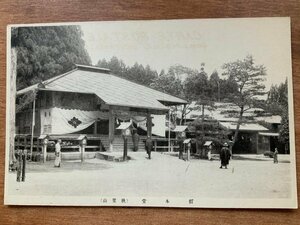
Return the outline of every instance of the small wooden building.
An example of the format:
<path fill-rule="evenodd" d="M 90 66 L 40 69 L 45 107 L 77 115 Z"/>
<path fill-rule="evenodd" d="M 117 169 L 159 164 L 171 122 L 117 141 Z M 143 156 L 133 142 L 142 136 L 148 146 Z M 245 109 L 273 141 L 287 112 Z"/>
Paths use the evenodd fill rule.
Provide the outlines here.
<path fill-rule="evenodd" d="M 146 129 L 147 135 L 152 135 L 152 118 L 159 115 L 164 119 L 169 110 L 169 106 L 178 105 L 188 103 L 184 100 L 125 79 L 110 73 L 110 70 L 96 67 L 81 65 L 76 65 L 75 69 L 50 79 L 18 91 L 17 94 L 17 103 L 23 101 L 26 96 L 34 96 L 29 104 L 16 114 L 16 131 L 17 137 L 23 135 L 28 142 L 26 136 L 37 141 L 40 135 L 49 135 L 53 140 L 59 138 L 72 140 L 81 134 L 86 135 L 90 143 L 94 141 L 94 147 L 106 151 L 114 151 L 118 150 L 119 141 L 122 140 L 121 135 L 115 128 L 121 121 L 144 121 Z M 165 129 L 165 124 L 160 125 Z M 38 149 L 38 144 L 33 145 Z M 18 143 L 18 139 L 16 145 L 19 148 Z"/>
<path fill-rule="evenodd" d="M 239 132 L 237 140 L 232 149 L 233 153 L 238 154 L 262 154 L 267 151 L 270 151 L 270 137 L 273 136 L 278 136 L 278 133 L 274 133 L 270 132 L 267 128 L 255 122 L 248 122 L 246 123 L 242 123 L 240 126 Z M 234 122 L 220 122 L 221 125 L 232 131 L 232 137 L 234 134 L 234 132 L 236 128 L 236 123 Z"/>

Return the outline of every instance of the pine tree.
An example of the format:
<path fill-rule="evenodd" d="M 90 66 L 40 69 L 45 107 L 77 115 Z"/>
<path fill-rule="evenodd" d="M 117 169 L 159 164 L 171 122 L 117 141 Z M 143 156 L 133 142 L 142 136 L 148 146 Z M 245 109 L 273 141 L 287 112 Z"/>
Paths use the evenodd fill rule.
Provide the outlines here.
<path fill-rule="evenodd" d="M 232 141 L 234 145 L 237 140 L 239 129 L 243 119 L 243 114 L 248 110 L 254 107 L 261 106 L 262 101 L 257 98 L 266 94 L 265 87 L 263 83 L 266 72 L 264 65 L 255 65 L 254 60 L 252 56 L 248 55 L 245 59 L 229 63 L 224 64 L 223 67 L 224 71 L 223 75 L 230 79 L 234 80 L 238 88 L 238 93 L 232 93 L 228 95 L 229 100 L 239 108 L 239 112 L 237 124 Z"/>

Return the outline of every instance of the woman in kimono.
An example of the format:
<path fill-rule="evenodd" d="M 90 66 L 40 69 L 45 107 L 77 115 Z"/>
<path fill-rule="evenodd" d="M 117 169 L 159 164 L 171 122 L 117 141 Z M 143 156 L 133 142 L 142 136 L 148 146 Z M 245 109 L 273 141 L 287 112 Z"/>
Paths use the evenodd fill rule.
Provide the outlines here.
<path fill-rule="evenodd" d="M 54 167 L 60 167 L 61 161 L 61 141 L 62 143 L 61 139 L 58 139 L 56 144 L 55 145 L 55 158 Z"/>
<path fill-rule="evenodd" d="M 228 144 L 226 143 L 225 142 L 220 152 L 220 156 L 221 164 L 220 169 L 222 169 L 224 165 L 225 169 L 227 169 L 227 164 L 228 166 L 231 155 L 230 151 L 228 147 Z"/>

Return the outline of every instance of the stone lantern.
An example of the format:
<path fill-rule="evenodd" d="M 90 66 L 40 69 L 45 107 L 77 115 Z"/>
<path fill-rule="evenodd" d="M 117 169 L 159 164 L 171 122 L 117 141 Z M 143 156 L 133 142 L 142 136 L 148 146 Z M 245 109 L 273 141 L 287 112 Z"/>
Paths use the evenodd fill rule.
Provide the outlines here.
<path fill-rule="evenodd" d="M 49 140 L 49 136 L 44 134 L 42 135 L 40 135 L 38 139 L 42 142 L 42 147 L 43 145 L 42 149 L 43 157 L 43 162 L 45 163 L 47 159 L 47 147 Z"/>
<path fill-rule="evenodd" d="M 87 144 L 87 137 L 84 135 L 80 135 L 77 139 L 79 142 L 81 157 L 81 162 L 84 162 L 84 158 L 85 148 Z"/>

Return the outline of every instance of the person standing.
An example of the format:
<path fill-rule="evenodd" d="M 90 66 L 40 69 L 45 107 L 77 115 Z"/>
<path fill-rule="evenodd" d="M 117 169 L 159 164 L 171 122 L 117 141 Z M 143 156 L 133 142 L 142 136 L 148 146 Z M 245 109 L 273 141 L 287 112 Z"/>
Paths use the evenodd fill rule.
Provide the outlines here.
<path fill-rule="evenodd" d="M 213 144 L 209 145 L 207 155 L 209 161 L 213 160 L 212 159 L 212 154 L 211 156 L 212 149 L 212 145 Z"/>
<path fill-rule="evenodd" d="M 180 137 L 178 141 L 179 151 L 179 159 L 183 159 L 183 155 L 184 147 L 183 139 L 181 138 Z"/>
<path fill-rule="evenodd" d="M 138 151 L 138 149 L 140 138 L 137 132 L 138 131 L 133 131 L 133 137 L 132 135 L 133 145 L 133 151 L 136 151 L 134 152 Z"/>
<path fill-rule="evenodd" d="M 56 144 L 55 145 L 55 158 L 54 167 L 60 167 L 61 163 L 61 141 L 62 143 L 61 139 L 58 139 Z"/>
<path fill-rule="evenodd" d="M 17 178 L 17 182 L 20 182 L 22 174 L 22 164 L 23 166 L 22 159 L 22 154 L 21 150 L 17 150 L 15 154 L 16 160 L 17 160 L 16 162 Z"/>
<path fill-rule="evenodd" d="M 230 150 L 229 150 L 227 142 L 226 144 L 225 142 L 220 152 L 220 156 L 221 164 L 220 169 L 222 169 L 224 165 L 225 169 L 227 169 L 227 165 L 229 164 L 229 160 L 231 156 Z"/>
<path fill-rule="evenodd" d="M 152 141 L 150 136 L 147 136 L 147 138 L 145 144 L 146 151 L 148 155 L 148 158 L 151 159 L 151 153 L 153 146 Z"/>
<path fill-rule="evenodd" d="M 274 161 L 272 162 L 277 163 L 278 163 L 278 150 L 276 147 L 274 153 L 273 157 Z"/>
<path fill-rule="evenodd" d="M 187 144 L 187 161 L 190 161 L 190 156 L 191 144 L 191 140 L 189 140 L 189 142 Z"/>

